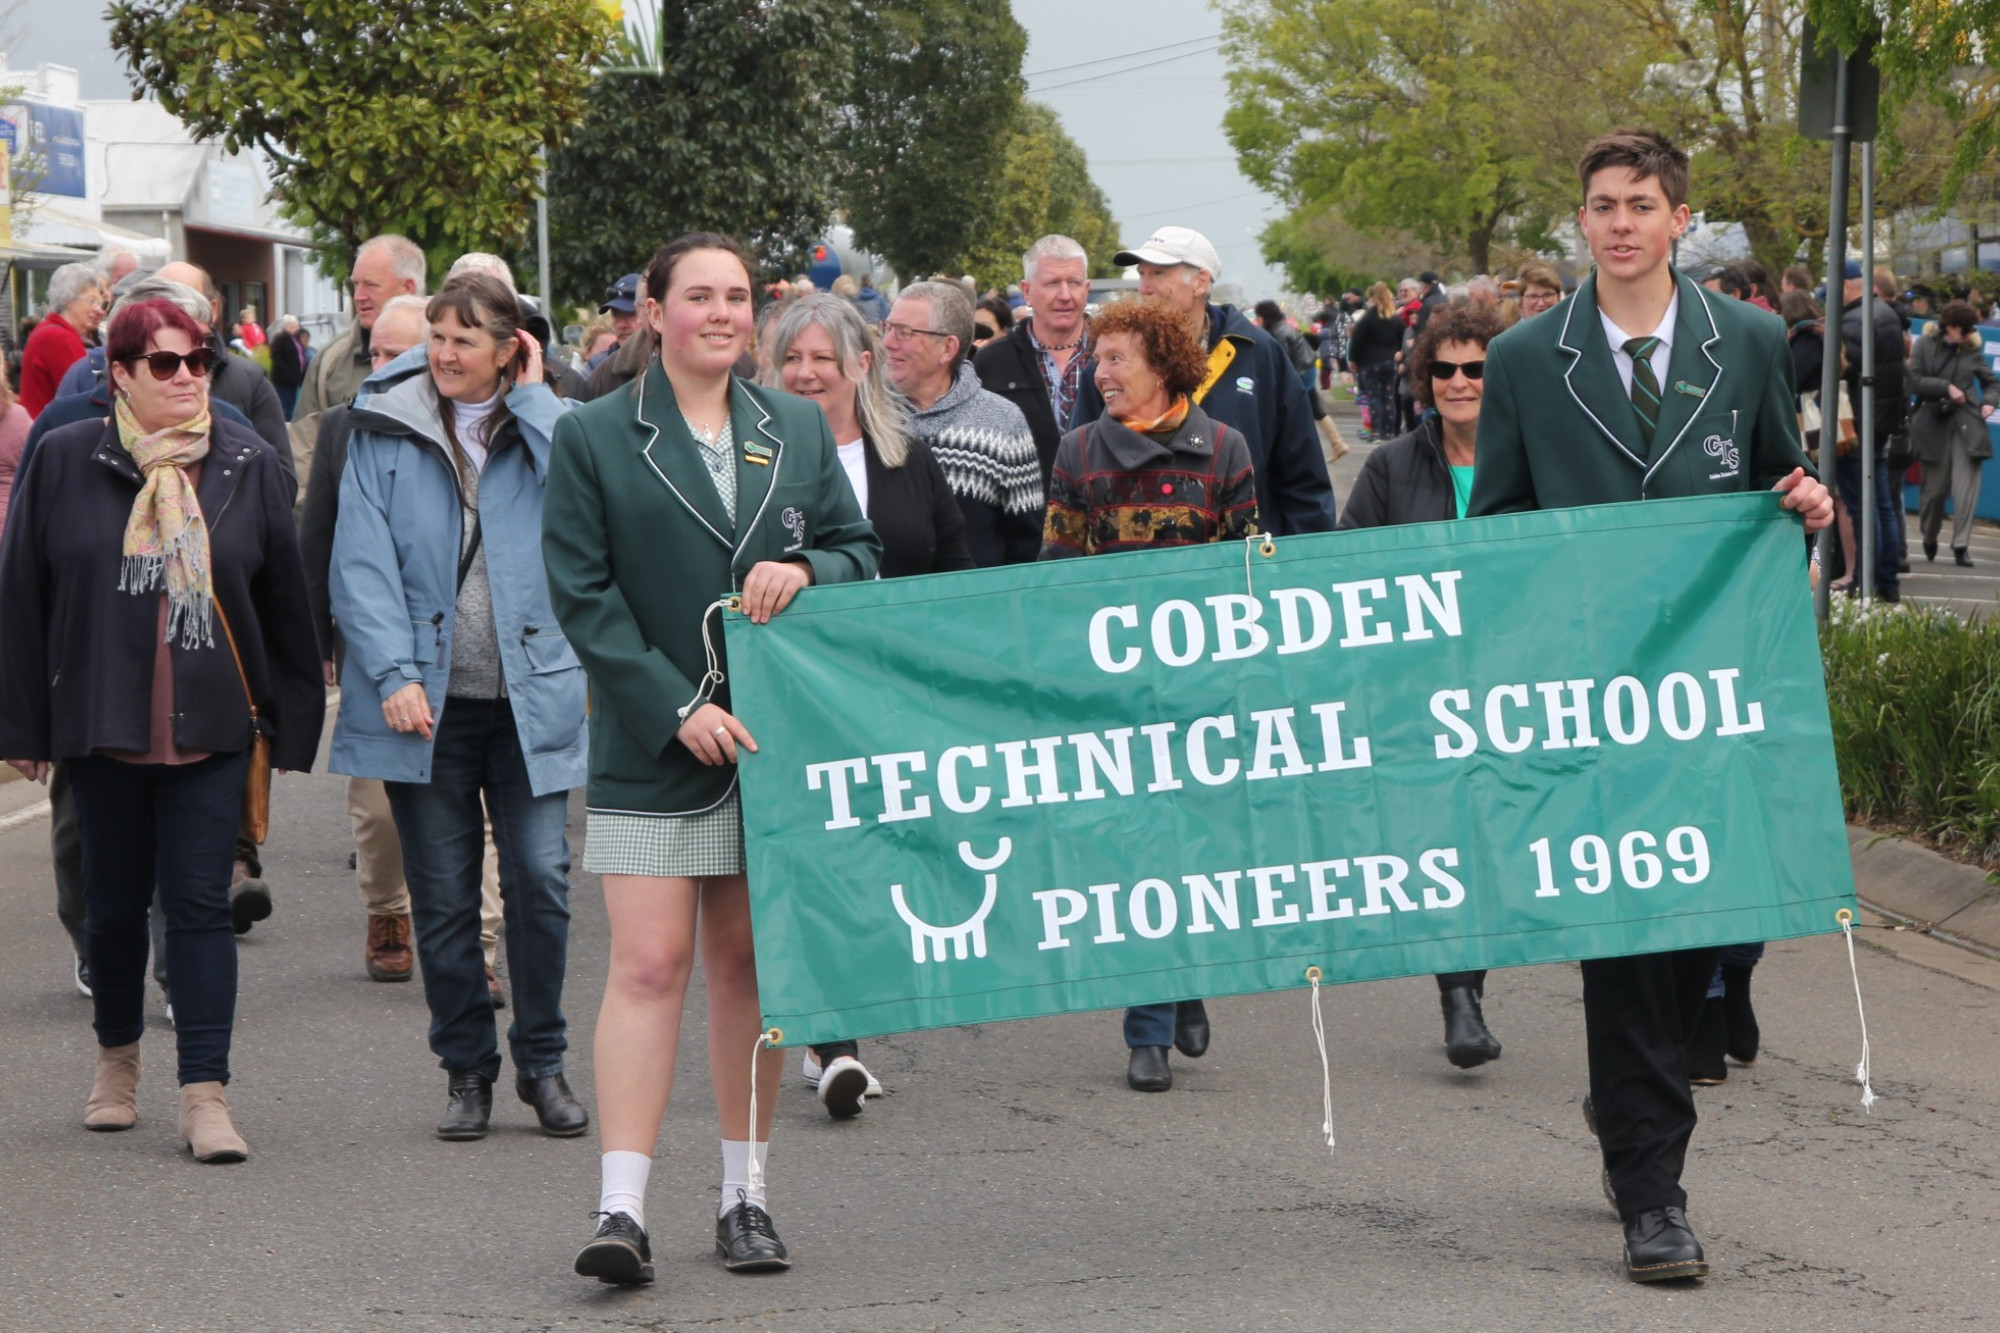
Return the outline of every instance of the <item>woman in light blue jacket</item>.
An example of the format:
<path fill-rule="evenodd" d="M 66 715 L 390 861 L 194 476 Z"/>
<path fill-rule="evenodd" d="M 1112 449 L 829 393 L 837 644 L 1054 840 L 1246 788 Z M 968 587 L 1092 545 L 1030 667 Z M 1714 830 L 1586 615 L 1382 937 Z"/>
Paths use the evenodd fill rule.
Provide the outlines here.
<path fill-rule="evenodd" d="M 478 933 L 484 816 L 490 810 L 500 866 L 515 1019 L 508 1033 L 517 1093 L 551 1136 L 580 1136 L 589 1120 L 562 1077 L 567 1028 L 561 1006 L 568 932 L 567 797 L 586 778 L 585 677 L 550 608 L 541 542 L 543 495 L 554 424 L 566 408 L 542 382 L 541 357 L 512 289 L 487 273 L 453 277 L 429 302 L 430 340 L 369 377 L 356 401 L 333 548 L 330 603 L 347 649 L 330 767 L 339 773 L 383 780 L 402 844 L 431 1026 L 430 1043 L 449 1076 L 448 1106 L 437 1135 L 454 1141 L 485 1136 L 501 1059 Z"/>

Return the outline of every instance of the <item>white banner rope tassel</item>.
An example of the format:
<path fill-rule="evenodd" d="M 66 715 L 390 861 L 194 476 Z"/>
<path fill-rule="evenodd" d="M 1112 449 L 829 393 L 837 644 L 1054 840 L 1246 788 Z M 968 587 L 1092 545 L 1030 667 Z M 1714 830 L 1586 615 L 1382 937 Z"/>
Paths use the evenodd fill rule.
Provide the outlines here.
<path fill-rule="evenodd" d="M 1853 926 L 1854 916 L 1850 910 L 1843 908 L 1835 914 L 1845 938 L 1861 1030 L 1861 1055 L 1854 1074 L 1854 1082 L 1862 1088 L 1861 1104 L 1864 1112 L 1870 1112 L 1877 1099 L 1871 1084 L 1871 1055 L 1854 947 Z"/>
<path fill-rule="evenodd" d="M 758 1145 L 758 1114 L 757 1087 L 759 1058 L 766 1045 L 783 1039 L 781 1029 L 773 1029 L 759 1033 L 753 1047 L 750 1075 L 747 1138 L 750 1146 L 747 1178 L 751 1193 L 761 1196 L 764 1190 L 763 1171 L 756 1149 Z"/>
<path fill-rule="evenodd" d="M 1312 1024 L 1323 1072 L 1323 1118 L 1322 1131 L 1331 1154 L 1335 1148 L 1330 1070 L 1325 1027 L 1320 1005 L 1321 969 L 1315 965 L 1307 969 L 1306 975 L 1311 987 Z"/>
<path fill-rule="evenodd" d="M 1244 551 L 1246 586 L 1246 594 L 1254 599 L 1256 595 L 1252 576 L 1251 553 L 1253 546 L 1264 558 L 1269 559 L 1275 556 L 1277 549 L 1275 541 L 1269 534 L 1251 533 L 1245 538 Z"/>

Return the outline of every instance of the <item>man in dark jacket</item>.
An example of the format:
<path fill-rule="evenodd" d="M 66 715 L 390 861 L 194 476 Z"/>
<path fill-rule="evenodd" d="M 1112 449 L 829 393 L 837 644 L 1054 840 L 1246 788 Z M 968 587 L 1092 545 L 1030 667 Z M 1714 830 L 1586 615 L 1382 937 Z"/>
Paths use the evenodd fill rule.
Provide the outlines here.
<path fill-rule="evenodd" d="M 1209 304 L 1208 295 L 1219 273 L 1219 257 L 1205 236 L 1184 227 L 1165 227 L 1139 247 L 1114 256 L 1115 264 L 1139 266 L 1141 295 L 1163 299 L 1184 312 L 1209 354 L 1209 379 L 1193 396 L 1209 416 L 1242 432 L 1250 447 L 1255 473 L 1261 527 L 1272 535 L 1332 531 L 1336 520 L 1332 488 L 1302 382 L 1278 343 L 1233 306 Z M 1085 367 L 1070 428 L 1091 423 L 1105 413 L 1092 366 Z"/>
<path fill-rule="evenodd" d="M 1016 320 L 1006 335 L 987 344 L 972 360 L 984 389 L 1015 404 L 1026 419 L 1037 450 L 1045 493 L 1059 442 L 1067 430 L 1088 360 L 1086 313 L 1089 290 L 1087 254 L 1072 238 L 1054 234 L 1038 239 L 1024 255 L 1021 291 L 1032 317 Z"/>
<path fill-rule="evenodd" d="M 1903 562 L 1900 487 L 1892 488 L 1886 459 L 1889 439 L 1904 427 L 1906 343 L 1901 319 L 1890 304 L 1879 299 L 1873 302 L 1874 389 L 1873 393 L 1875 594 L 1886 602 L 1900 602 L 1899 565 Z M 1866 283 L 1860 261 L 1848 260 L 1845 265 L 1841 333 L 1845 354 L 1845 383 L 1859 427 L 1863 336 L 1861 301 Z M 1862 472 L 1859 448 L 1837 459 L 1836 473 L 1843 502 L 1852 514 L 1862 514 Z M 1848 553 L 1850 568 L 1858 579 L 1861 553 Z"/>
<path fill-rule="evenodd" d="M 1522 322 L 1493 340 L 1486 351 L 1470 517 L 1683 496 L 1778 490 L 1812 533 L 1833 521 L 1832 501 L 1799 451 L 1793 376 L 1781 321 L 1746 303 L 1731 301 L 1675 274 L 1670 254 L 1688 225 L 1686 154 L 1656 133 L 1620 129 L 1593 142 L 1578 165 L 1583 200 L 1577 219 L 1597 268 L 1557 311 Z M 1681 1175 L 1697 1118 L 1685 1056 L 1721 950 L 1699 948 L 1583 961 L 1584 1015 L 1590 1086 L 1584 1114 L 1601 1150 L 1606 1191 L 1622 1218 L 1627 1275 L 1638 1283 L 1698 1277 L 1709 1271 L 1702 1248 L 1688 1223 Z"/>

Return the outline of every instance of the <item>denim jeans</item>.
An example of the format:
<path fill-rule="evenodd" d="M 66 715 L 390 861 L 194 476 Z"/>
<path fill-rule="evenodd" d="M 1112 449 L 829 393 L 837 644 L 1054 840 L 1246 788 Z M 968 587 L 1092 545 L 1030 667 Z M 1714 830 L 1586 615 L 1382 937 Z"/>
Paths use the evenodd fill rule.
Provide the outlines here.
<path fill-rule="evenodd" d="M 384 783 L 402 845 L 426 1000 L 431 1012 L 429 1042 L 443 1069 L 497 1078 L 500 1068 L 495 1016 L 486 982 L 479 932 L 485 811 L 490 810 L 499 858 L 505 926 L 504 940 L 515 1008 L 507 1039 L 517 1075 L 540 1078 L 562 1073 L 567 1040 L 561 1000 L 566 964 L 570 854 L 565 832 L 568 792 L 533 795 L 509 701 L 454 697 L 447 700 L 436 723 L 429 783 Z"/>
<path fill-rule="evenodd" d="M 93 985 L 94 1026 L 101 1046 L 114 1047 L 137 1041 L 143 1033 L 149 906 L 156 894 L 165 924 L 165 946 L 176 1025 L 179 1083 L 226 1082 L 237 989 L 237 955 L 229 898 L 247 763 L 247 751 L 177 766 L 126 763 L 102 757 L 65 761 L 81 838 L 86 900 L 86 947 Z"/>
<path fill-rule="evenodd" d="M 1899 565 L 1902 549 L 1900 542 L 1902 501 L 1900 488 L 1892 489 L 1885 458 L 1885 441 L 1877 444 L 1875 455 L 1874 511 L 1875 591 L 1882 594 L 1899 593 Z M 1842 500 L 1854 516 L 1857 527 L 1857 547 L 1860 543 L 1862 471 L 1858 449 L 1837 459 L 1836 476 Z M 1855 579 L 1859 580 L 1861 560 L 1859 549 L 1849 554 L 1849 570 Z"/>

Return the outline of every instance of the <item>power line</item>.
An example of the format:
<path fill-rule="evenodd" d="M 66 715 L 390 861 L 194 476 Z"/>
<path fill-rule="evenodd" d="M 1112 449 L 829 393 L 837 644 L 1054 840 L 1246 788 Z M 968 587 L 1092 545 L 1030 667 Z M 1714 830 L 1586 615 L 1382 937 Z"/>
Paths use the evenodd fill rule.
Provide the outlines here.
<path fill-rule="evenodd" d="M 1023 77 L 1032 79 L 1046 75 L 1115 62 L 1139 56 L 1152 54 L 1198 43 L 1216 41 L 1214 37 L 1205 36 L 1186 39 L 1158 46 L 1061 66 L 1047 68 L 1027 73 Z"/>
<path fill-rule="evenodd" d="M 1212 44 L 1177 55 L 1169 56 L 1121 69 L 1030 89 L 1030 94 L 1038 96 L 1047 92 L 1080 84 L 1115 78 L 1138 71 L 1211 53 L 1220 48 L 1220 42 L 1217 38 Z"/>
<path fill-rule="evenodd" d="M 1150 210 L 1134 215 L 1138 217 L 1153 217 L 1193 210 L 1265 194 L 1261 189 L 1253 189 L 1235 194 L 1192 203 L 1178 204 L 1162 209 Z"/>

